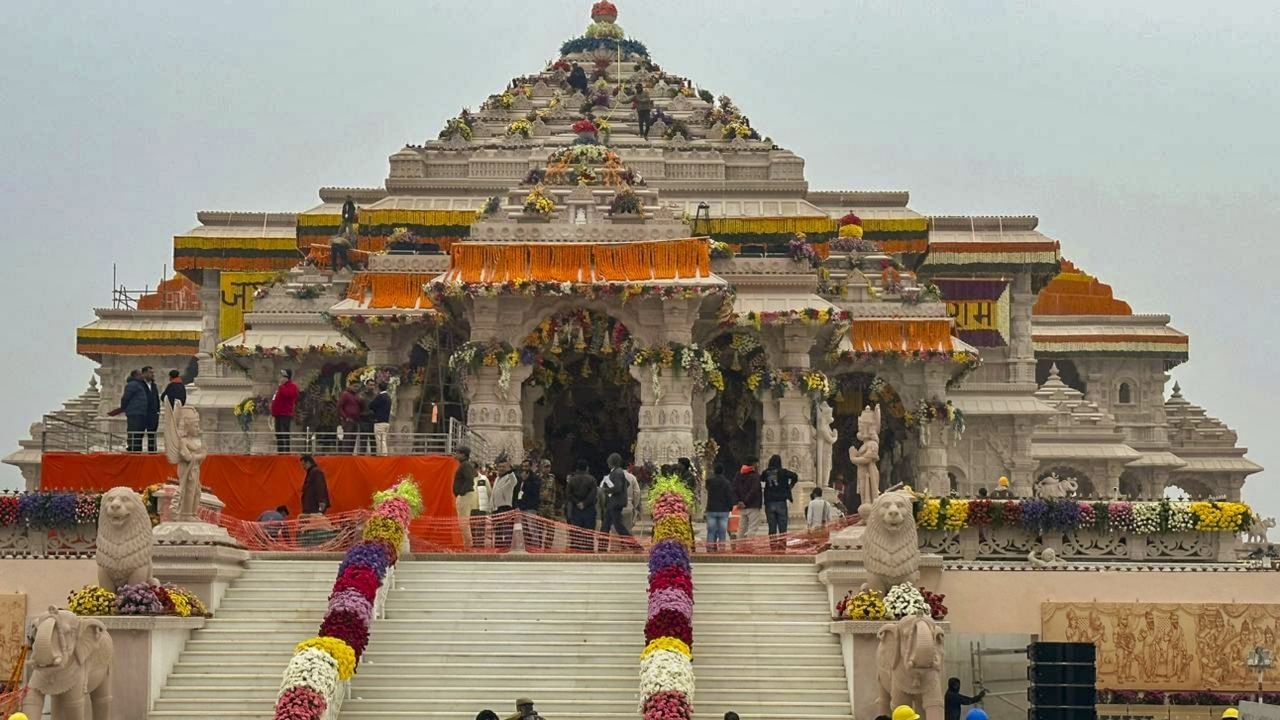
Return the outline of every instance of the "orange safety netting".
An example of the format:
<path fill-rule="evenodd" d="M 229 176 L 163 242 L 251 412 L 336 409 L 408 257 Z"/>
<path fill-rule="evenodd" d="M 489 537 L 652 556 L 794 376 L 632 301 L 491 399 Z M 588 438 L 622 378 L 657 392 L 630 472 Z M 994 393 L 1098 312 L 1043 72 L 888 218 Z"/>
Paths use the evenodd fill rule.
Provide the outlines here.
<path fill-rule="evenodd" d="M 461 546 L 438 542 L 450 523 L 457 529 L 462 522 L 438 517 L 420 517 L 410 525 L 410 547 L 413 552 L 490 555 L 520 550 L 532 553 L 590 553 L 633 554 L 646 551 L 652 543 L 646 532 L 638 526 L 630 538 L 577 527 L 561 521 L 519 511 L 509 511 L 504 513 L 472 516 L 466 524 L 472 542 Z M 844 518 L 814 530 L 804 529 L 772 536 L 758 535 L 739 540 L 733 540 L 716 550 L 717 554 L 752 556 L 777 555 L 814 555 L 827 545 L 830 533 L 856 523 L 857 516 Z M 700 538 L 695 541 L 697 552 L 709 552 L 705 539 Z M 702 526 L 695 526 L 695 536 L 703 531 Z"/>
<path fill-rule="evenodd" d="M 364 302 L 369 293 L 367 308 L 431 309 L 432 305 L 423 290 L 424 286 L 434 278 L 434 274 L 403 272 L 386 272 L 382 273 L 362 271 L 355 274 L 349 286 L 347 298 Z"/>
<path fill-rule="evenodd" d="M 500 283 L 516 281 L 587 282 L 636 282 L 663 280 L 707 278 L 710 274 L 709 242 L 704 238 L 678 240 L 599 244 L 559 243 L 551 244 L 508 244 L 460 243 L 451 248 L 451 267 L 447 276 L 450 282 L 471 283 Z"/>
<path fill-rule="evenodd" d="M 855 320 L 849 330 L 854 352 L 949 352 L 953 350 L 951 320 L 942 318 L 899 320 L 883 319 Z"/>
<path fill-rule="evenodd" d="M 201 509 L 200 514 L 204 520 L 222 527 L 245 548 L 252 551 L 286 552 L 295 551 L 320 552 L 343 552 L 361 540 L 363 527 L 370 515 L 370 510 L 361 510 L 323 515 L 310 515 L 278 521 L 258 522 L 243 520 Z"/>
<path fill-rule="evenodd" d="M 0 693 L 0 716 L 7 717 L 11 714 L 20 711 L 24 699 L 27 692 L 27 687 L 22 687 L 10 692 L 6 692 Z"/>

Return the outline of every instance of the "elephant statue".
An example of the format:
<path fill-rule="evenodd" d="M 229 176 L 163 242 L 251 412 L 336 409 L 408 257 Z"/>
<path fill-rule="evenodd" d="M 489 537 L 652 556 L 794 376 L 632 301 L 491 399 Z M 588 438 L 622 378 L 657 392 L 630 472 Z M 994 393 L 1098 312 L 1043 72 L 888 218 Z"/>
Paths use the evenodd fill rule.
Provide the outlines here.
<path fill-rule="evenodd" d="M 888 715 L 892 709 L 901 705 L 910 705 L 926 720 L 944 720 L 943 674 L 944 670 L 943 631 L 931 618 L 919 616 L 909 616 L 891 624 L 887 624 L 878 631 L 879 645 L 877 651 L 877 678 L 880 690 L 877 702 L 880 714 Z"/>
<path fill-rule="evenodd" d="M 52 720 L 111 720 L 111 666 L 113 651 L 112 640 L 104 625 L 96 619 L 82 618 L 69 611 L 50 606 L 48 613 L 37 618 L 32 660 L 34 668 L 28 682 L 28 692 L 23 705 L 23 712 L 32 718 L 41 718 L 46 696 L 52 696 Z M 86 715 L 86 704 L 91 706 L 92 715 Z"/>
<path fill-rule="evenodd" d="M 1054 473 L 1039 480 L 1035 486 L 1036 495 L 1043 499 L 1059 499 L 1073 496 L 1080 490 L 1076 478 L 1061 478 L 1055 473 Z"/>

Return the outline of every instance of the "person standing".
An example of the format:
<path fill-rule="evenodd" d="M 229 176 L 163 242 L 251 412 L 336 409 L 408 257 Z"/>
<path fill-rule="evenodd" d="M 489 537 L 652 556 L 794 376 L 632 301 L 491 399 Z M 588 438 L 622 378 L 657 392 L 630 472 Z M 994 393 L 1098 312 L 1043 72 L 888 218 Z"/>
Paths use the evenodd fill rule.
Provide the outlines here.
<path fill-rule="evenodd" d="M 588 93 L 588 79 L 584 70 L 578 63 L 574 63 L 566 82 L 571 89 L 584 95 Z"/>
<path fill-rule="evenodd" d="M 633 103 L 636 110 L 640 136 L 647 140 L 652 126 L 652 119 L 653 101 L 651 97 L 647 92 L 643 85 L 637 85 Z"/>
<path fill-rule="evenodd" d="M 473 546 L 471 515 L 477 509 L 475 488 L 476 470 L 470 459 L 471 455 L 470 447 L 460 446 L 454 450 L 454 457 L 458 463 L 454 476 L 452 490 L 455 500 L 455 510 L 461 529 L 465 546 Z"/>
<path fill-rule="evenodd" d="M 624 539 L 624 543 L 630 540 L 631 534 L 623 522 L 623 514 L 627 505 L 628 491 L 628 484 L 625 472 L 622 468 L 622 459 L 618 453 L 611 453 L 607 460 L 610 470 L 601 483 L 601 488 L 604 498 L 604 516 L 601 527 L 601 533 L 607 536 L 612 530 Z M 606 538 L 605 542 L 609 543 L 610 539 Z"/>
<path fill-rule="evenodd" d="M 771 550 L 785 550 L 785 540 L 779 537 L 787 532 L 789 505 L 793 499 L 793 490 L 798 481 L 798 476 L 793 472 L 783 467 L 780 455 L 775 454 L 770 457 L 766 471 L 763 475 L 764 489 L 764 502 Z"/>
<path fill-rule="evenodd" d="M 563 482 L 555 476 L 550 459 L 543 458 L 539 465 L 539 477 L 541 481 L 541 506 L 538 514 L 547 519 L 560 519 L 564 513 L 564 495 Z M 547 537 L 546 542 L 550 543 L 553 538 Z"/>
<path fill-rule="evenodd" d="M 596 481 L 589 472 L 589 462 L 584 459 L 578 459 L 576 472 L 568 478 L 567 486 L 569 521 L 578 531 L 571 531 L 571 548 L 575 550 L 590 551 L 593 544 L 586 531 L 594 531 L 596 526 L 596 504 L 598 491 Z"/>
<path fill-rule="evenodd" d="M 488 517 L 492 512 L 492 486 L 488 477 L 481 471 L 477 471 L 474 483 L 474 488 L 476 507 L 470 513 L 470 529 L 473 547 L 486 548 L 488 544 L 489 522 Z"/>
<path fill-rule="evenodd" d="M 378 383 L 378 392 L 370 404 L 373 422 L 372 430 L 375 439 L 376 451 L 378 455 L 389 455 L 389 437 L 392 407 L 392 401 L 389 391 L 389 385 L 386 381 Z"/>
<path fill-rule="evenodd" d="M 305 454 L 299 459 L 306 473 L 302 488 L 301 506 L 303 515 L 314 514 L 323 514 L 330 506 L 330 502 L 325 475 L 316 462 L 313 456 Z"/>
<path fill-rule="evenodd" d="M 526 461 L 523 476 L 516 489 L 515 507 L 523 513 L 521 520 L 526 549 L 547 547 L 545 535 L 549 529 L 540 515 L 542 503 L 543 481 L 532 462 Z"/>
<path fill-rule="evenodd" d="M 338 401 L 338 411 L 339 419 L 343 432 L 343 439 L 340 449 L 343 454 L 354 454 L 361 410 L 360 398 L 357 392 L 360 383 L 354 378 L 350 378 L 346 387 L 340 395 Z"/>
<path fill-rule="evenodd" d="M 514 521 L 514 496 L 519 479 L 506 454 L 502 453 L 497 460 L 497 471 L 499 476 L 493 486 L 494 522 L 494 546 L 500 550 L 508 550 L 511 546 Z"/>
<path fill-rule="evenodd" d="M 161 404 L 160 397 L 160 392 L 155 382 L 154 369 L 148 365 L 142 368 L 141 375 L 146 391 L 147 403 L 146 426 L 145 430 L 148 452 L 153 453 L 157 452 L 157 437 Z"/>
<path fill-rule="evenodd" d="M 816 486 L 811 493 L 811 500 L 806 509 L 806 525 L 808 530 L 816 530 L 826 526 L 834 517 L 836 510 L 824 497 L 822 488 Z"/>
<path fill-rule="evenodd" d="M 339 230 L 340 235 L 347 236 L 356 227 L 358 220 L 358 209 L 352 195 L 347 195 L 342 206 L 341 213 L 341 222 Z"/>
<path fill-rule="evenodd" d="M 148 401 L 146 386 L 142 379 L 141 372 L 133 371 L 126 382 L 120 403 L 121 411 L 125 414 L 127 423 L 126 450 L 132 453 L 141 452 L 143 439 L 146 430 Z"/>
<path fill-rule="evenodd" d="M 962 706 L 978 703 L 984 698 L 986 693 L 985 689 L 980 689 L 977 695 L 970 697 L 961 693 L 961 680 L 955 676 L 948 679 L 947 688 L 944 698 L 944 720 L 960 720 Z"/>
<path fill-rule="evenodd" d="M 1010 489 L 1010 482 L 1008 477 L 1003 476 L 998 479 L 998 485 L 996 490 L 990 493 L 991 499 L 1012 499 L 1014 496 Z"/>
<path fill-rule="evenodd" d="M 742 540 L 748 538 L 758 530 L 763 521 L 761 478 L 755 467 L 757 459 L 751 456 L 740 469 L 734 481 L 734 493 L 737 500 L 737 507 L 741 510 L 740 525 L 737 539 Z"/>
<path fill-rule="evenodd" d="M 187 395 L 185 385 L 181 378 L 178 370 L 173 369 L 168 372 L 169 381 L 160 396 L 162 401 L 166 401 L 172 409 L 179 401 L 185 406 L 187 402 Z"/>
<path fill-rule="evenodd" d="M 711 552 L 717 552 L 728 546 L 728 522 L 734 504 L 733 487 L 724 474 L 724 465 L 718 462 L 713 466 L 713 474 L 707 481 L 707 503 L 706 507 L 707 535 L 707 549 Z"/>
<path fill-rule="evenodd" d="M 280 371 L 280 381 L 276 391 L 271 400 L 270 409 L 274 421 L 277 447 L 277 452 L 283 454 L 290 452 L 290 441 L 291 425 L 299 395 L 299 390 L 292 378 L 292 370 L 286 368 Z"/>
<path fill-rule="evenodd" d="M 374 418 L 372 404 L 377 394 L 377 386 L 375 380 L 370 379 L 365 382 L 359 397 L 361 404 L 361 411 L 358 429 L 356 454 L 374 454 Z"/>

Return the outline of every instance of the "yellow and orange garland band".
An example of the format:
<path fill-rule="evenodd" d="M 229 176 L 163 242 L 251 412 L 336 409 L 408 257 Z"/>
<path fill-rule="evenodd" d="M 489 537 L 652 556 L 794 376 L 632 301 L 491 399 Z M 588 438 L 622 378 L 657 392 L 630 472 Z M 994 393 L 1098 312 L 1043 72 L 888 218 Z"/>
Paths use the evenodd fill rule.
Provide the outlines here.
<path fill-rule="evenodd" d="M 509 245 L 505 244 L 469 243 L 455 245 L 451 250 L 452 260 L 447 280 L 452 283 L 501 283 L 526 280 L 577 283 L 600 282 L 627 282 L 703 278 L 710 277 L 709 243 L 704 239 L 685 239 L 672 241 L 654 241 L 595 245 L 570 243 Z"/>
<path fill-rule="evenodd" d="M 424 292 L 424 286 L 436 276 L 426 273 L 388 273 L 358 272 L 354 276 L 348 288 L 348 298 L 364 302 L 367 293 L 371 292 L 368 307 L 379 309 L 395 308 L 408 309 L 431 309 L 432 304 Z"/>
<path fill-rule="evenodd" d="M 854 352 L 897 351 L 951 351 L 953 347 L 951 321 L 947 319 L 905 320 L 871 319 L 854 321 L 849 331 Z"/>

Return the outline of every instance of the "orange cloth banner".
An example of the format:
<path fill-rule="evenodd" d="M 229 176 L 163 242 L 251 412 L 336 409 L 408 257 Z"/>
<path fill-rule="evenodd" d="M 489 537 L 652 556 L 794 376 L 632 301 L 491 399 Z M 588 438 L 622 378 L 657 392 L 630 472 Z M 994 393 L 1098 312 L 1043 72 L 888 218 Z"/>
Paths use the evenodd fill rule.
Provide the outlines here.
<path fill-rule="evenodd" d="M 401 476 L 412 475 L 420 487 L 424 504 L 423 517 L 452 518 L 456 516 L 451 482 L 458 462 L 449 456 L 342 456 L 317 456 L 317 462 L 325 474 L 333 513 L 370 508 L 372 493 L 391 487 Z M 297 455 L 210 455 L 201 466 L 202 486 L 225 503 L 224 513 L 236 518 L 253 521 L 264 511 L 286 504 L 295 517 L 300 511 L 301 489 L 305 473 Z M 162 454 L 100 454 L 44 453 L 40 485 L 47 490 L 104 491 L 117 486 L 127 486 L 139 491 L 176 476 L 176 470 Z"/>

